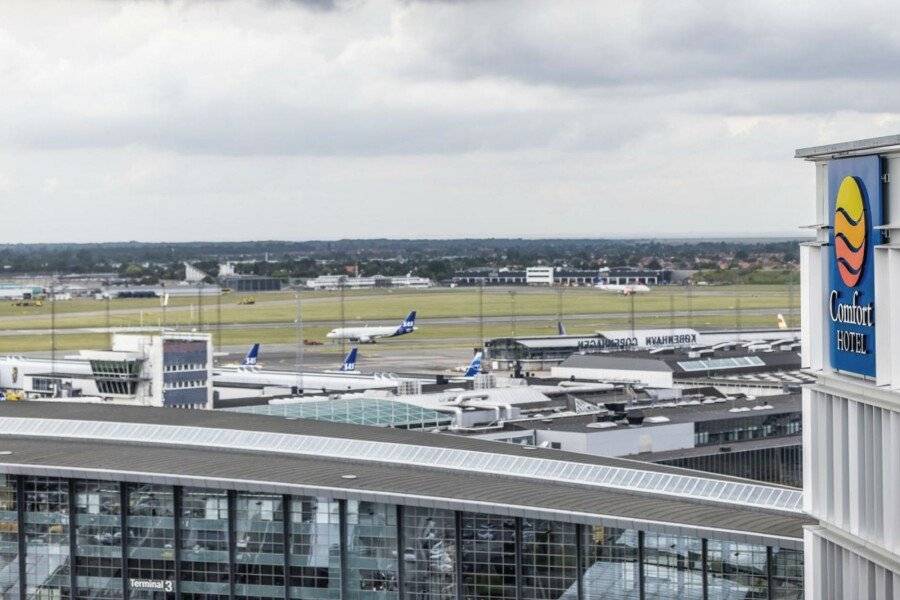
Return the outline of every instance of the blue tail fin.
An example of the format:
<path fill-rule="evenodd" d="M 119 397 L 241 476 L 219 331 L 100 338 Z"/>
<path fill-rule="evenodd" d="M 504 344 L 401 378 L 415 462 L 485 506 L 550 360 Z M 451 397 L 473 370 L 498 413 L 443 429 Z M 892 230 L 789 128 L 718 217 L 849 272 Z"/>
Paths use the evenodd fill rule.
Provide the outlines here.
<path fill-rule="evenodd" d="M 242 361 L 241 365 L 248 366 L 253 366 L 257 364 L 257 360 L 259 351 L 260 343 L 256 343 L 252 345 L 247 354 Z"/>
<path fill-rule="evenodd" d="M 567 335 L 567 333 L 564 325 L 562 321 L 558 321 L 558 335 L 563 336 Z"/>
<path fill-rule="evenodd" d="M 352 347 L 347 355 L 344 360 L 340 368 L 340 371 L 353 371 L 355 370 L 358 351 L 358 347 Z"/>
<path fill-rule="evenodd" d="M 407 316 L 398 329 L 398 333 L 409 333 L 413 331 L 415 323 L 416 315 L 416 311 L 412 310 Z"/>
<path fill-rule="evenodd" d="M 465 372 L 465 377 L 473 377 L 481 373 L 482 363 L 482 352 L 477 352 Z"/>

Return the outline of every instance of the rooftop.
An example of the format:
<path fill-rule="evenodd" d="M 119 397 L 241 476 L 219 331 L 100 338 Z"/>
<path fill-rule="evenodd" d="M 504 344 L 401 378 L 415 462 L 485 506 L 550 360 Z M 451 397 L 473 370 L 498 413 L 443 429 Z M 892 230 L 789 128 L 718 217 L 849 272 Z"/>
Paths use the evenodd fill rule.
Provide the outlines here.
<path fill-rule="evenodd" d="M 0 457 L 0 472 L 100 478 L 315 494 L 325 491 L 337 497 L 351 497 L 508 514 L 512 511 L 541 518 L 565 518 L 582 522 L 651 522 L 663 527 L 686 527 L 797 541 L 810 520 L 801 514 L 801 494 L 795 490 L 735 478 L 646 463 L 562 452 L 438 434 L 306 420 L 293 420 L 221 411 L 193 411 L 55 402 L 0 402 L 0 450 L 12 453 Z"/>

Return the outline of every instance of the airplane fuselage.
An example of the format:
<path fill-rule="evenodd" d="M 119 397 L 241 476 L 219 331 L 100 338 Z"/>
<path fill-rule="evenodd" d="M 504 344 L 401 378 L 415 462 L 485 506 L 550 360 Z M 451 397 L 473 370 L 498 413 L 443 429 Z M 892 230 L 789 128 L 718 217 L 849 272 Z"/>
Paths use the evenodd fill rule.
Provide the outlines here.
<path fill-rule="evenodd" d="M 383 338 L 395 337 L 409 333 L 417 329 L 413 327 L 410 331 L 401 327 L 383 326 L 377 326 L 371 327 L 367 326 L 365 327 L 335 328 L 325 336 L 329 339 L 338 340 L 342 339 L 360 343 L 374 343 L 377 339 Z"/>

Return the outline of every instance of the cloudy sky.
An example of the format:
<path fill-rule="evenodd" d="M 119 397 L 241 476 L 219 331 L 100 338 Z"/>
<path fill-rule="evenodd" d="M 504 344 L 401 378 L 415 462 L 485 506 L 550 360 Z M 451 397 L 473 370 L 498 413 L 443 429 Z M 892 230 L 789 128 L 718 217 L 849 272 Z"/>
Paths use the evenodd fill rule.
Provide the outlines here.
<path fill-rule="evenodd" d="M 900 132 L 900 36 L 889 6 L 864 2 L 658 2 L 582 0 L 290 0 L 80 1 L 5 0 L 0 6 L 0 192 L 5 241 L 322 239 L 343 237 L 560 236 L 631 236 L 715 234 L 794 234 L 811 220 L 813 167 L 791 158 L 796 147 Z"/>

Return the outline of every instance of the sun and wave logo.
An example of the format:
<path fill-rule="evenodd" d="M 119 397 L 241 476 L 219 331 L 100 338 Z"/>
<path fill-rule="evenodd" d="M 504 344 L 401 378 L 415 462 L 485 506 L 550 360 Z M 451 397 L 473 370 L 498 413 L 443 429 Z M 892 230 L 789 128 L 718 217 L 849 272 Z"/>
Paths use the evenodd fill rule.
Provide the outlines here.
<path fill-rule="evenodd" d="M 861 278 L 865 257 L 866 235 L 866 218 L 865 205 L 861 189 L 855 177 L 847 176 L 842 180 L 836 197 L 834 221 L 835 253 L 838 272 L 844 284 L 849 287 L 855 287 Z"/>

